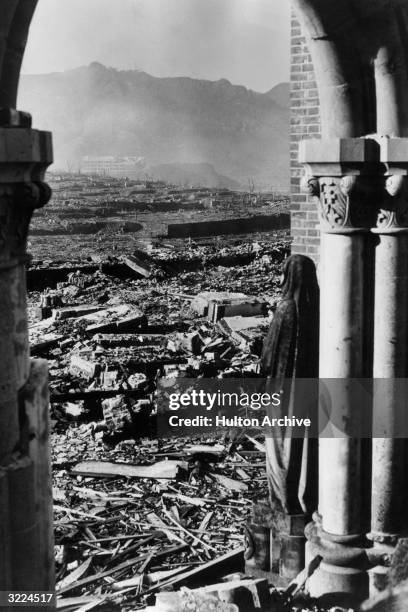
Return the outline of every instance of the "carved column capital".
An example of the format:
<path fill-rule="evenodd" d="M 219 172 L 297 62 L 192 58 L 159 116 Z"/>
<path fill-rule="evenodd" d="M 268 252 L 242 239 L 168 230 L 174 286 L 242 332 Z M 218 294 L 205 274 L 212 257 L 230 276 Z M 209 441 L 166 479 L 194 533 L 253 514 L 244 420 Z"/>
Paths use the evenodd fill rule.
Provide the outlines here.
<path fill-rule="evenodd" d="M 370 230 L 375 233 L 396 233 L 408 231 L 408 138 L 371 137 L 366 138 L 306 140 L 301 143 L 299 161 L 305 165 L 307 175 L 302 179 L 302 187 L 308 194 L 319 198 L 319 211 L 322 231 L 332 233 L 350 233 Z"/>
<path fill-rule="evenodd" d="M 384 166 L 384 187 L 382 198 L 379 197 L 378 214 L 376 225 L 373 229 L 373 233 L 399 233 L 408 231 L 408 185 L 407 181 L 408 171 L 408 138 L 381 138 L 381 160 Z"/>
<path fill-rule="evenodd" d="M 10 183 L 0 183 L 0 260 L 4 261 L 9 260 L 25 258 L 26 245 L 29 226 L 33 212 L 47 203 L 51 196 L 51 191 L 49 187 L 45 182 L 34 182 Z"/>
<path fill-rule="evenodd" d="M 385 180 L 383 195 L 377 216 L 376 225 L 372 231 L 375 233 L 395 233 L 408 231 L 408 177 L 401 175 L 389 175 Z"/>
<path fill-rule="evenodd" d="M 302 179 L 302 188 L 311 196 L 318 198 L 318 207 L 321 230 L 328 233 L 348 233 L 368 231 L 375 222 L 376 212 L 373 203 L 373 195 L 374 186 L 371 177 L 351 175 L 339 176 L 306 176 Z"/>
<path fill-rule="evenodd" d="M 8 262 L 12 265 L 25 259 L 26 244 L 29 225 L 34 210 L 46 204 L 51 197 L 51 190 L 44 181 L 44 176 L 46 169 L 52 162 L 51 134 L 24 127 L 1 127 L 0 132 L 0 261 L 4 266 Z"/>
<path fill-rule="evenodd" d="M 304 190 L 310 195 L 318 198 L 318 208 L 322 232 L 344 234 L 358 232 L 367 232 L 375 223 L 376 218 L 375 205 L 375 190 L 378 186 L 378 177 L 381 173 L 380 168 L 380 145 L 373 139 L 351 138 L 350 139 L 306 140 L 301 143 L 300 152 L 300 162 L 304 164 L 306 171 L 306 175 L 301 182 Z"/>

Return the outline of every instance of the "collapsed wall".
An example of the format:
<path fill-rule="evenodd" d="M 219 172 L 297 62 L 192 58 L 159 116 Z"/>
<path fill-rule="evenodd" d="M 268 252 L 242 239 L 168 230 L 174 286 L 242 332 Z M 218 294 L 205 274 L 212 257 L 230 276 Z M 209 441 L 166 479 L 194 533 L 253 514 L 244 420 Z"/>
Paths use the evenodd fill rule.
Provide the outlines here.
<path fill-rule="evenodd" d="M 247 218 L 231 219 L 193 223 L 169 224 L 168 229 L 167 237 L 172 238 L 181 238 L 220 235 L 248 233 L 251 232 L 284 229 L 289 229 L 289 214 L 284 213 L 277 215 L 260 215 Z"/>

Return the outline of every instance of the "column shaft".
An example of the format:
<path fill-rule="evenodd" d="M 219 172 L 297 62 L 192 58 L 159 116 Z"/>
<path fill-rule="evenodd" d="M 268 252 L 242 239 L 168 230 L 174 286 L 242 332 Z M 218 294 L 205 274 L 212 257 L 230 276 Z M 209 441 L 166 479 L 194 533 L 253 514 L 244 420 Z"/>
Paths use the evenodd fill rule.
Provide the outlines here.
<path fill-rule="evenodd" d="M 363 369 L 362 359 L 363 349 L 364 291 L 363 286 L 364 264 L 364 234 L 345 234 L 323 233 L 321 237 L 321 251 L 319 273 L 321 292 L 321 305 L 320 374 L 320 378 L 338 378 L 361 377 Z"/>
<path fill-rule="evenodd" d="M 364 242 L 366 237 L 362 234 L 336 234 L 322 233 L 320 276 L 321 295 L 320 364 L 320 378 L 360 378 L 363 372 L 364 308 Z M 319 512 L 322 517 L 322 525 L 324 530 L 332 534 L 345 535 L 360 533 L 362 525 L 361 516 L 361 501 L 362 489 L 360 479 L 361 457 L 361 441 L 347 438 L 321 438 L 319 449 Z"/>
<path fill-rule="evenodd" d="M 395 379 L 408 377 L 408 317 L 408 235 L 404 232 L 380 234 L 376 250 L 375 300 L 374 361 L 374 378 L 387 380 L 376 380 L 374 398 L 374 435 L 378 434 L 382 423 L 392 433 L 398 434 L 398 413 L 402 410 L 405 399 L 401 394 L 401 385 Z M 404 458 L 405 441 L 395 437 L 379 438 L 374 437 L 372 460 L 373 469 L 372 482 L 372 512 L 371 537 L 379 542 L 392 543 L 393 539 L 400 533 L 407 521 L 404 517 L 406 469 Z"/>

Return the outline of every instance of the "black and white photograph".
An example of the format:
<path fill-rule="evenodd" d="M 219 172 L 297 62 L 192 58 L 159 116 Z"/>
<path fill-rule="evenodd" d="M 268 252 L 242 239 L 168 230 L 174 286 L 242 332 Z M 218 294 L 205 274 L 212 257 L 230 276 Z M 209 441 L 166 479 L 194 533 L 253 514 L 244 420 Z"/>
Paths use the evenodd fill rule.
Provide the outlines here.
<path fill-rule="evenodd" d="M 0 0 L 0 612 L 34 609 L 65 612 L 408 612 L 408 0 Z"/>

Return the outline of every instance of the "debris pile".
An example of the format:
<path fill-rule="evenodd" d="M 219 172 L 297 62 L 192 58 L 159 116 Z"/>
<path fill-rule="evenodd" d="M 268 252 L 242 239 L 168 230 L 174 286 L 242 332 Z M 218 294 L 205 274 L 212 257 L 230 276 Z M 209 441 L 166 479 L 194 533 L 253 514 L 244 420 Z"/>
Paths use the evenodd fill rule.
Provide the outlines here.
<path fill-rule="evenodd" d="M 51 401 L 72 413 L 72 403 L 79 403 L 86 410 L 102 415 L 102 402 L 113 397 L 125 397 L 130 410 L 142 399 L 150 400 L 157 376 L 216 377 L 253 375 L 256 369 L 261 343 L 277 298 L 276 272 L 288 246 L 282 243 L 277 251 L 280 257 L 270 265 L 269 274 L 263 270 L 262 255 L 245 266 L 203 266 L 203 260 L 196 270 L 170 274 L 165 270 L 161 281 L 140 276 L 123 278 L 103 272 L 103 266 L 94 272 L 71 271 L 64 282 L 58 282 L 54 290 L 47 289 L 42 293 L 30 291 L 31 315 L 30 338 L 33 355 L 47 356 L 50 364 Z M 38 307 L 46 298 L 49 310 L 39 316 Z M 240 252 L 245 249 L 240 243 L 236 250 Z M 153 268 L 159 268 L 157 256 Z M 265 249 L 271 252 L 271 247 L 266 244 Z"/>
<path fill-rule="evenodd" d="M 198 231 L 199 235 L 212 236 L 216 234 L 246 233 L 258 229 L 263 233 L 269 227 L 275 234 L 285 230 L 272 230 L 277 227 L 289 229 L 289 197 L 283 193 L 273 192 L 254 193 L 224 189 L 196 187 L 190 188 L 167 184 L 161 181 L 113 178 L 108 176 L 94 176 L 65 174 L 59 175 L 49 172 L 48 181 L 53 191 L 53 197 L 47 207 L 36 211 L 30 229 L 30 251 L 36 256 L 51 258 L 55 250 L 68 261 L 73 255 L 85 257 L 98 253 L 130 252 L 136 236 L 140 241 L 153 237 L 164 236 L 171 234 L 192 236 Z"/>
<path fill-rule="evenodd" d="M 318 610 L 259 579 L 244 574 L 244 525 L 251 510 L 252 503 L 267 496 L 263 444 L 235 429 L 215 437 L 158 439 L 155 435 L 155 394 L 157 377 L 255 377 L 261 345 L 279 294 L 278 273 L 289 246 L 284 240 L 275 244 L 239 242 L 222 250 L 219 246 L 184 243 L 184 248 L 173 249 L 172 244 L 151 248 L 148 255 L 139 251 L 115 261 L 78 262 L 66 272 L 49 263 L 51 286 L 29 292 L 31 353 L 48 358 L 50 375 L 57 587 L 59 610 L 150 610 L 157 612 L 184 610 Z M 45 264 L 36 263 L 36 273 Z"/>
<path fill-rule="evenodd" d="M 241 612 L 320 612 L 321 608 L 310 604 L 303 592 L 307 576 L 300 575 L 286 588 L 272 588 L 266 580 L 245 575 L 244 525 L 253 502 L 267 495 L 263 447 L 258 440 L 239 434 L 230 442 L 222 444 L 214 439 L 196 440 L 178 439 L 157 441 L 145 438 L 136 442 L 122 442 L 113 450 L 107 450 L 89 424 L 84 424 L 54 436 L 54 498 L 58 610 L 85 610 L 97 608 L 122 611 L 148 610 L 152 612 L 198 610 L 221 610 Z M 338 608 L 335 612 L 348 612 Z"/>
<path fill-rule="evenodd" d="M 154 602 L 153 594 L 171 587 L 177 592 L 182 586 L 193 589 L 217 582 L 222 575 L 244 571 L 243 538 L 242 526 L 254 496 L 266 494 L 263 453 L 245 438 L 224 445 L 212 440 L 193 442 L 183 439 L 160 441 L 146 439 L 122 442 L 113 450 L 107 450 L 91 424 L 87 423 L 55 434 L 53 446 L 55 487 L 54 492 L 55 527 L 57 558 L 57 593 L 71 605 L 74 596 L 78 606 L 92 595 L 92 601 L 116 603 L 123 610 L 136 610 Z M 230 588 L 217 585 L 216 591 Z M 248 591 L 248 580 L 241 587 Z"/>

